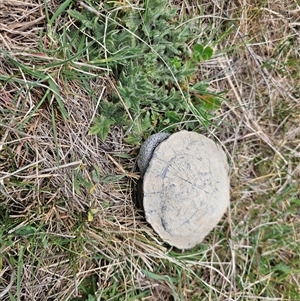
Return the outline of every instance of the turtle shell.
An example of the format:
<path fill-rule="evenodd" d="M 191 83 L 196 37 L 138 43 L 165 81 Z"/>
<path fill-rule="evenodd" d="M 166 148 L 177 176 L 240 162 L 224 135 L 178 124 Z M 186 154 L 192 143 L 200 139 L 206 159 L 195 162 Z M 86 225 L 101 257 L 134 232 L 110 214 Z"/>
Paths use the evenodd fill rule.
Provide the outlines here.
<path fill-rule="evenodd" d="M 193 132 L 182 131 L 172 135 L 156 147 L 143 178 L 143 203 L 146 219 L 164 241 L 180 249 L 192 248 L 203 240 L 206 235 L 217 225 L 229 205 L 229 186 L 228 165 L 225 153 L 215 142 L 200 134 Z"/>

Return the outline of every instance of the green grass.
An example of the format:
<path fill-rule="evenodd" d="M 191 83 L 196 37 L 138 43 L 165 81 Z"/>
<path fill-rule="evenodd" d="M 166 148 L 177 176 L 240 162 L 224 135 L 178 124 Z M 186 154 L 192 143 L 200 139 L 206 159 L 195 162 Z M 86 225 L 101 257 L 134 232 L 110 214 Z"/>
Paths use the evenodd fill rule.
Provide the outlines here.
<path fill-rule="evenodd" d="M 78 2 L 67 0 L 58 5 L 44 3 L 41 9 L 46 19 L 38 24 L 40 30 L 24 34 L 9 32 L 0 48 L 1 62 L 0 69 L 0 254 L 9 260 L 15 272 L 14 284 L 3 300 L 233 300 L 298 300 L 300 276 L 299 155 L 299 133 L 299 38 L 290 26 L 285 32 L 278 31 L 284 23 L 283 12 L 288 11 L 292 17 L 295 5 L 288 1 L 282 4 L 265 1 L 258 6 L 248 4 L 241 8 L 234 4 L 186 1 L 176 6 L 166 1 L 111 1 L 103 4 L 98 1 Z M 231 165 L 231 209 L 203 243 L 191 250 L 174 250 L 160 240 L 135 207 L 132 198 L 131 185 L 138 177 L 134 169 L 138 148 L 145 137 L 163 130 L 171 133 L 183 129 L 193 130 L 219 140 L 227 150 Z M 30 11 L 14 6 L 19 23 L 37 20 L 41 11 L 34 5 Z M 0 293 L 10 280 L 7 263 L 0 257 Z M 6 13 L 6 24 L 10 24 L 14 15 Z"/>

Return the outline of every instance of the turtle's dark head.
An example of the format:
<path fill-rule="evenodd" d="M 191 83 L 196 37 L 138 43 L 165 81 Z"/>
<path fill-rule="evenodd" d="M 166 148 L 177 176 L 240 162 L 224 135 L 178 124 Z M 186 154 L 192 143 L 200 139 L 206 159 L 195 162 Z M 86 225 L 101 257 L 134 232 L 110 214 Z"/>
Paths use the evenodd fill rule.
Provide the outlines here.
<path fill-rule="evenodd" d="M 155 148 L 163 141 L 167 139 L 170 135 L 170 134 L 161 132 L 163 133 L 159 133 L 151 135 L 144 143 L 141 147 L 137 160 L 137 162 L 141 175 L 141 177 L 143 177 L 154 152 Z"/>

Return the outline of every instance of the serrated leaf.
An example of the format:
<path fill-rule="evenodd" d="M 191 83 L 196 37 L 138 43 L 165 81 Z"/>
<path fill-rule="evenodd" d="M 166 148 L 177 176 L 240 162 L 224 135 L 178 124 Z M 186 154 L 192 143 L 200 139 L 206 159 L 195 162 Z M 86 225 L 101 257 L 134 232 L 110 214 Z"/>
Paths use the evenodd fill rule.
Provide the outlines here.
<path fill-rule="evenodd" d="M 70 16 L 77 20 L 81 21 L 82 22 L 88 20 L 85 15 L 76 10 L 70 9 L 68 9 L 67 12 Z"/>
<path fill-rule="evenodd" d="M 198 93 L 202 94 L 206 93 L 209 85 L 207 84 L 209 83 L 199 82 L 197 83 L 190 88 L 190 91 L 194 92 L 198 92 Z"/>
<path fill-rule="evenodd" d="M 190 60 L 188 60 L 182 67 L 182 68 L 179 73 L 178 75 L 182 77 L 189 77 L 195 74 L 197 70 L 197 66 L 196 68 L 195 63 Z"/>
<path fill-rule="evenodd" d="M 178 57 L 174 57 L 170 59 L 170 64 L 176 68 L 177 69 L 179 69 L 182 65 L 182 60 Z"/>
<path fill-rule="evenodd" d="M 174 123 L 172 124 L 179 122 L 180 122 L 181 118 L 181 115 L 174 111 L 167 111 L 166 113 L 165 111 L 165 116 L 169 119 L 170 123 Z"/>
<path fill-rule="evenodd" d="M 129 145 L 134 145 L 139 143 L 141 139 L 141 136 L 129 135 L 127 135 L 129 136 L 124 139 L 126 143 L 131 144 Z"/>
<path fill-rule="evenodd" d="M 109 134 L 110 128 L 110 126 L 116 122 L 112 119 L 103 115 L 99 116 L 101 117 L 96 118 L 93 125 L 90 129 L 88 134 L 91 135 L 98 134 L 103 142 L 104 140 L 105 142 L 108 132 Z"/>
<path fill-rule="evenodd" d="M 117 182 L 121 179 L 125 177 L 125 175 L 107 175 L 105 176 L 101 179 L 101 183 L 110 183 Z"/>
<path fill-rule="evenodd" d="M 151 128 L 153 123 L 156 122 L 151 119 L 151 117 L 149 111 L 144 112 L 146 113 L 140 115 L 134 122 L 131 126 L 130 135 L 127 137 L 125 139 L 126 142 L 133 145 L 138 143 L 141 139 L 145 132 L 149 131 L 149 128 Z M 152 114 L 154 113 L 153 111 Z"/>
<path fill-rule="evenodd" d="M 100 181 L 100 175 L 99 170 L 98 168 L 94 168 L 96 169 L 92 170 L 92 178 L 95 183 L 99 183 Z"/>
<path fill-rule="evenodd" d="M 284 263 L 281 263 L 277 264 L 274 268 L 274 270 L 282 274 L 289 274 L 291 272 L 291 268 L 285 264 Z"/>
<path fill-rule="evenodd" d="M 23 226 L 14 231 L 13 234 L 20 236 L 26 236 L 32 234 L 36 232 L 36 228 L 29 225 L 24 225 L 26 226 Z"/>
<path fill-rule="evenodd" d="M 203 111 L 211 111 L 219 109 L 221 104 L 220 98 L 217 96 L 209 94 L 199 94 L 194 94 L 193 103 L 195 103 L 197 107 L 199 103 Z"/>
<path fill-rule="evenodd" d="M 116 154 L 113 156 L 125 159 L 130 159 L 133 157 L 129 154 L 125 153 L 118 153 L 120 154 Z"/>
<path fill-rule="evenodd" d="M 93 122 L 89 134 L 98 134 L 102 140 L 105 140 L 112 124 L 120 125 L 127 130 L 131 127 L 129 134 L 125 139 L 128 143 L 134 144 L 138 143 L 144 134 L 163 129 L 164 125 L 179 122 L 185 122 L 190 119 L 191 108 L 185 99 L 197 100 L 195 95 L 190 95 L 189 87 L 196 77 L 198 72 L 197 62 L 207 59 L 213 55 L 210 47 L 197 44 L 193 46 L 194 58 L 190 53 L 190 43 L 196 39 L 201 30 L 195 21 L 190 21 L 184 25 L 176 16 L 178 9 L 170 4 L 168 0 L 152 0 L 141 2 L 140 9 L 116 10 L 112 11 L 111 19 L 121 20 L 126 29 L 109 20 L 104 25 L 102 18 L 98 19 L 84 11 L 79 13 L 72 10 L 68 10 L 69 15 L 83 23 L 82 30 L 89 33 L 83 37 L 93 36 L 98 43 L 91 44 L 89 54 L 94 64 L 109 66 L 117 80 L 116 87 L 118 93 L 112 93 L 110 100 L 101 102 L 99 107 L 100 117 Z M 206 94 L 203 85 L 201 91 L 196 85 L 194 93 Z M 119 99 L 121 95 L 122 101 L 121 107 Z M 112 5 L 109 10 L 110 12 L 115 5 Z M 146 116 L 149 111 L 152 116 Z M 106 45 L 102 50 L 101 44 Z M 80 44 L 83 51 L 84 44 Z M 132 118 L 128 118 L 128 112 Z M 155 111 L 157 116 L 153 117 Z M 131 124 L 133 119 L 135 124 Z"/>

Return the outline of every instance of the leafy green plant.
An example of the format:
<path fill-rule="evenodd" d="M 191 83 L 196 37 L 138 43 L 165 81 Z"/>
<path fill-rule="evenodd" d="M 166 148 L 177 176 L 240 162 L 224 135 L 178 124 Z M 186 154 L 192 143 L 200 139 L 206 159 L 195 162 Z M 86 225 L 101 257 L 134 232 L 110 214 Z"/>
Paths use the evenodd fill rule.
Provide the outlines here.
<path fill-rule="evenodd" d="M 151 1 L 145 1 L 141 7 L 131 6 L 121 10 L 117 8 L 118 2 L 112 1 L 104 7 L 105 14 L 94 14 L 89 11 L 80 12 L 71 9 L 67 12 L 74 18 L 81 22 L 81 30 L 93 39 L 89 55 L 92 63 L 110 68 L 117 80 L 116 87 L 117 92 L 112 92 L 108 99 L 100 105 L 100 117 L 95 119 L 89 134 L 99 134 L 104 141 L 112 124 L 118 124 L 128 130 L 127 143 L 137 143 L 143 135 L 159 131 L 167 127 L 171 128 L 180 124 L 184 124 L 186 128 L 194 129 L 200 122 L 208 122 L 210 115 L 210 111 L 218 107 L 220 102 L 220 95 L 209 93 L 207 83 L 197 82 L 198 64 L 212 57 L 213 51 L 211 47 L 196 42 L 201 29 L 197 28 L 197 23 L 190 21 L 180 24 L 176 17 L 177 9 L 170 6 L 168 1 L 155 0 Z M 191 111 L 199 118 L 191 118 Z"/>

